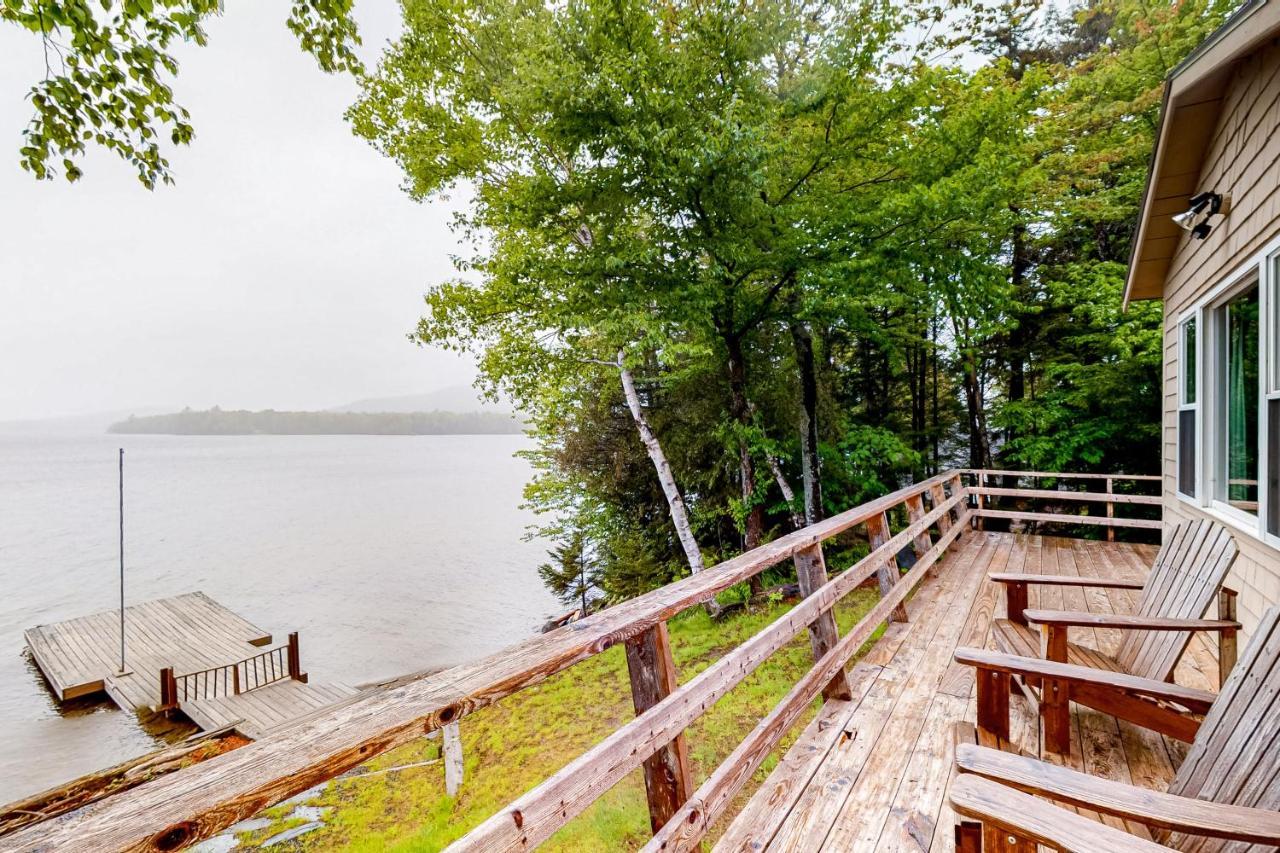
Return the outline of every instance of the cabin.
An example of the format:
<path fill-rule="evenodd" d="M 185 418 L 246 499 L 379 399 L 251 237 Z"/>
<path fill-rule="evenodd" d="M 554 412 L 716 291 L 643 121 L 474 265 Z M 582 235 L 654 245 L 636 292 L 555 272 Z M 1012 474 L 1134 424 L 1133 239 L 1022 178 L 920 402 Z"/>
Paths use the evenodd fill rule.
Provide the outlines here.
<path fill-rule="evenodd" d="M 1163 514 L 1166 530 L 1188 519 L 1211 518 L 1230 527 L 1241 550 L 1229 583 L 1238 590 L 1241 621 L 1250 634 L 1268 604 L 1280 601 L 1280 42 L 1280 5 L 1254 0 L 1245 4 L 1219 31 L 1172 72 L 1166 85 L 1162 119 L 1143 202 L 1125 292 L 1125 301 L 1162 299 L 1164 312 L 1164 455 Z M 1196 201 L 1207 206 L 1195 213 Z"/>
<path fill-rule="evenodd" d="M 625 778 L 642 779 L 649 825 L 638 828 L 646 851 L 1035 851 L 1037 842 L 1069 850 L 1226 849 L 1197 833 L 1280 848 L 1280 708 L 1271 708 L 1280 675 L 1280 511 L 1280 2 L 1249 2 L 1170 76 L 1124 299 L 1163 299 L 1165 311 L 1165 450 L 1162 474 L 951 470 L 854 507 L 693 575 L 454 669 L 357 693 L 219 756 L 0 836 L 3 849 L 177 850 L 411 741 L 455 725 L 465 741 L 469 717 L 612 647 L 623 646 L 635 715 L 558 771 L 464 832 L 450 851 L 524 851 L 540 846 Z M 768 625 L 694 675 L 677 671 L 668 621 L 779 564 L 794 567 L 801 598 Z M 691 750 L 691 725 L 771 656 L 795 643 L 814 662 L 725 756 Z M 1052 781 L 1073 811 L 1029 831 L 1019 818 L 1039 818 L 1047 802 L 1024 793 Z M 842 630 L 833 607 L 858 588 L 869 588 L 875 602 Z M 843 566 L 833 560 L 853 544 L 864 555 Z M 1237 640 L 1253 632 L 1258 640 L 1239 653 Z M 505 768 L 478 766 L 476 776 Z"/>

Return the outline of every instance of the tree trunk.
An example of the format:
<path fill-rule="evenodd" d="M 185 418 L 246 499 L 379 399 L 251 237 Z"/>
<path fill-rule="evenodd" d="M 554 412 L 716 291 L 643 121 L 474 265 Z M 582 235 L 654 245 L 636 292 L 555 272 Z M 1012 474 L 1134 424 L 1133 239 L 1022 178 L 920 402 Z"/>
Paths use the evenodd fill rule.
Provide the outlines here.
<path fill-rule="evenodd" d="M 1009 366 L 1007 397 L 1008 403 L 1019 404 L 1025 397 L 1027 348 L 1029 335 L 1026 325 L 1031 315 L 1029 311 L 1017 312 L 1015 326 L 1009 331 L 1006 349 L 1008 354 Z M 1030 266 L 1030 260 L 1027 249 L 1026 226 L 1020 217 L 1020 210 L 1015 206 L 1010 207 L 1017 218 L 1013 227 L 1011 238 L 1011 283 L 1016 305 L 1030 305 L 1027 283 L 1027 273 Z M 1003 483 L 1005 488 L 1017 488 L 1017 477 L 1005 477 Z M 1015 429 L 1008 428 L 1005 437 L 1007 443 L 1016 437 Z"/>
<path fill-rule="evenodd" d="M 801 418 L 801 466 L 804 503 L 804 519 L 807 524 L 812 524 L 821 519 L 822 513 L 818 442 L 816 366 L 811 332 L 805 324 L 793 322 L 790 327 L 800 377 L 802 405 Z"/>
<path fill-rule="evenodd" d="M 779 461 L 770 455 L 768 461 L 776 482 L 789 508 L 789 514 L 793 529 L 798 530 L 804 527 L 808 523 L 804 513 L 795 508 L 795 495 L 780 466 Z"/>
<path fill-rule="evenodd" d="M 970 467 L 977 469 L 990 468 L 990 457 L 989 444 L 986 428 L 984 402 L 978 375 L 976 355 L 970 347 L 963 350 L 963 384 L 966 401 L 969 431 Z"/>
<path fill-rule="evenodd" d="M 932 448 L 932 466 L 929 474 L 936 475 L 941 470 L 940 451 L 940 439 L 941 435 L 939 401 L 939 366 L 938 321 L 936 306 L 934 306 L 930 324 L 930 347 L 932 374 L 931 392 L 932 412 L 932 426 L 931 430 Z"/>
<path fill-rule="evenodd" d="M 730 414 L 741 430 L 738 441 L 741 496 L 746 513 L 744 529 L 744 550 L 749 551 L 759 546 L 763 537 L 763 519 L 762 510 L 755 500 L 756 478 L 751 449 L 745 435 L 746 430 L 751 427 L 750 405 L 747 393 L 747 382 L 745 362 L 740 336 L 726 333 L 723 337 L 728 355 L 728 373 L 730 392 Z M 749 584 L 753 596 L 763 592 L 762 582 L 758 575 L 753 575 Z"/>
<path fill-rule="evenodd" d="M 684 502 L 673 476 L 667 459 L 643 412 L 631 372 L 625 365 L 623 352 L 619 352 L 617 363 L 626 400 L 642 441 L 650 457 L 667 500 L 672 520 L 692 573 L 698 574 L 704 567 L 699 547 L 690 527 Z"/>

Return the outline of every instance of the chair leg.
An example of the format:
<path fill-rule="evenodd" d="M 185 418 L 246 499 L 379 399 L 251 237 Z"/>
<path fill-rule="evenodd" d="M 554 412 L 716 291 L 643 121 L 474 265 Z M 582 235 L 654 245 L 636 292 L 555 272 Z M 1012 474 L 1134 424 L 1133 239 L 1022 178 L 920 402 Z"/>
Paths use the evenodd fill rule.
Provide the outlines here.
<path fill-rule="evenodd" d="M 960 820 L 954 826 L 955 838 L 955 847 L 956 853 L 982 853 L 982 825 L 978 822 Z"/>
<path fill-rule="evenodd" d="M 1010 675 L 1006 673 L 978 668 L 976 672 L 977 686 L 977 723 L 980 730 L 988 735 L 1007 741 L 1010 735 L 1009 702 L 1011 689 L 1010 682 Z"/>

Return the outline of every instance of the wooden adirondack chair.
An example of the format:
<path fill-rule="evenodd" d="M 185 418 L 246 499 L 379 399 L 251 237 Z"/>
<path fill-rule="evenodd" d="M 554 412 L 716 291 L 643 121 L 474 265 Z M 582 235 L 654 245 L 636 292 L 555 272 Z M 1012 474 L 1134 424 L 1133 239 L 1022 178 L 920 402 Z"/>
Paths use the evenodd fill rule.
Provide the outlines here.
<path fill-rule="evenodd" d="M 1149 720 L 1151 702 L 1133 703 L 1122 698 L 1126 676 L 1160 682 L 1169 681 L 1195 630 L 1216 631 L 1219 635 L 1219 678 L 1222 683 L 1235 661 L 1235 593 L 1221 588 L 1238 550 L 1231 535 L 1221 524 L 1201 519 L 1176 526 L 1162 547 L 1145 582 L 1060 575 L 992 574 L 989 579 L 1005 586 L 1009 618 L 993 620 L 992 636 L 1002 656 L 965 648 L 957 651 L 957 661 L 1008 674 L 1038 708 L 1044 722 L 1045 748 L 1066 755 L 1069 751 L 1069 699 L 1130 720 L 1138 712 L 1138 722 L 1160 728 Z M 1136 614 L 1118 614 L 1027 609 L 1029 585 L 1044 585 L 1142 589 Z M 1078 626 L 1121 629 L 1126 633 L 1115 657 L 1069 641 L 1069 628 Z M 1037 658 L 1083 667 L 1120 678 L 1058 680 L 1034 663 L 1017 663 Z M 1173 727 L 1167 734 L 1185 738 L 1188 728 L 1178 715 L 1160 714 L 1158 719 Z M 1220 619 L 1199 619 L 1217 596 Z M 1198 706 L 1205 703 L 1194 692 L 1184 697 Z"/>
<path fill-rule="evenodd" d="M 963 853 L 1003 851 L 1035 851 L 1037 842 L 1065 851 L 1182 851 L 1275 850 L 1280 844 L 1280 609 L 1272 607 L 1263 618 L 1242 659 L 1231 674 L 1195 736 L 1189 752 L 1165 794 L 1095 777 L 1058 765 L 970 743 L 956 747 L 957 776 L 951 788 L 951 805 L 961 817 L 982 822 L 981 828 L 962 823 L 957 828 L 957 849 Z M 1152 829 L 1150 841 L 1077 814 L 1054 803 L 1076 806 Z"/>

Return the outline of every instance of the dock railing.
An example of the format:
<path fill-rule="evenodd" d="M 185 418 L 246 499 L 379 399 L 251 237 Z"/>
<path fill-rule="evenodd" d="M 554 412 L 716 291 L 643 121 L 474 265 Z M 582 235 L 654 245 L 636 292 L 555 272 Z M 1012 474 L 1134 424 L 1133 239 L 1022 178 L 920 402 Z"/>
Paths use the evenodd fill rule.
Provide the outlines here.
<path fill-rule="evenodd" d="M 156 711 L 167 711 L 179 708 L 182 702 L 239 695 L 285 680 L 307 681 L 306 673 L 301 673 L 298 634 L 294 632 L 289 635 L 287 643 L 235 662 L 192 672 L 176 675 L 171 666 L 160 670 L 160 689 L 161 699 Z"/>
<path fill-rule="evenodd" d="M 48 826 L 37 825 L 5 840 L 56 850 L 61 843 L 105 849 L 172 850 L 188 845 L 398 746 L 436 730 L 618 644 L 624 644 L 636 717 L 457 841 L 452 849 L 481 851 L 528 850 L 551 836 L 629 773 L 643 767 L 653 836 L 646 850 L 692 850 L 816 697 L 849 698 L 845 667 L 881 624 L 908 618 L 903 603 L 977 515 L 960 471 L 948 471 L 836 515 L 693 575 L 471 663 L 385 689 L 369 691 L 276 730 L 246 746 L 119 795 Z M 803 598 L 782 616 L 683 684 L 678 683 L 665 621 L 788 559 L 794 564 Z M 694 789 L 684 732 L 705 711 L 776 652 L 807 630 L 815 663 L 698 788 Z M 864 581 L 878 585 L 881 599 L 841 637 L 831 608 Z M 865 537 L 870 553 L 829 577 L 823 543 L 842 535 Z M 904 575 L 898 567 L 898 555 L 910 548 L 916 560 Z"/>

